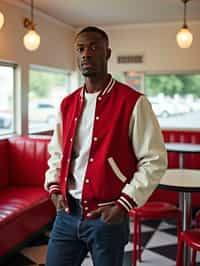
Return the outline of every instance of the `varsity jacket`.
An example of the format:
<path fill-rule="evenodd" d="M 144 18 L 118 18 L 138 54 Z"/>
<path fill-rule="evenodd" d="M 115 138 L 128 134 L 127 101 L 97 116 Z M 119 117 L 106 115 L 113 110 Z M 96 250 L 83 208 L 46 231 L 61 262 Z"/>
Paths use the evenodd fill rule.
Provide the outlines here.
<path fill-rule="evenodd" d="M 166 165 L 166 156 L 162 141 L 159 127 L 155 128 L 158 139 L 157 143 L 154 147 L 159 147 L 157 155 L 155 151 L 151 150 L 152 154 L 148 162 L 149 164 L 152 158 L 160 162 L 160 170 L 153 181 L 147 183 L 146 186 L 150 185 L 147 198 L 146 194 L 143 199 L 137 199 L 137 188 L 131 184 L 134 179 L 142 160 L 134 150 L 134 146 L 130 137 L 130 122 L 134 127 L 133 115 L 133 111 L 136 105 L 142 96 L 142 94 L 116 81 L 110 77 L 110 80 L 105 89 L 101 90 L 97 97 L 91 144 L 89 158 L 84 179 L 81 202 L 83 207 L 83 214 L 86 218 L 88 213 L 101 206 L 116 203 L 121 207 L 128 211 L 136 204 L 141 205 L 145 202 L 155 188 L 164 172 Z M 50 163 L 50 168 L 47 172 L 46 177 L 45 188 L 50 192 L 62 193 L 67 201 L 68 181 L 71 175 L 70 170 L 70 165 L 73 149 L 73 145 L 79 120 L 84 107 L 84 87 L 79 89 L 64 99 L 61 104 L 61 110 L 62 124 L 60 128 L 60 144 L 61 148 L 60 155 L 60 165 L 52 170 L 51 167 L 53 163 Z M 138 182 L 145 182 L 144 177 Z M 148 122 L 140 120 L 141 123 Z M 139 125 L 145 128 L 146 125 Z M 145 162 L 143 166 L 145 170 Z M 144 153 L 143 157 L 147 156 Z"/>

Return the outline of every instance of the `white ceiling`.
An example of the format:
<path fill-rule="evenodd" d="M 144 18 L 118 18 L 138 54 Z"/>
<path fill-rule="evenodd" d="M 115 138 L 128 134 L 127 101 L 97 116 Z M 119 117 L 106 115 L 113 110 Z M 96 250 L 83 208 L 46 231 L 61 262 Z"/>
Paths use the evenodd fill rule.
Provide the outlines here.
<path fill-rule="evenodd" d="M 150 23 L 166 22 L 183 21 L 183 4 L 181 0 L 83 0 L 35 0 L 34 3 L 35 7 L 41 11 L 58 20 L 74 27 L 81 27 L 86 25 L 107 26 L 122 25 L 127 24 Z M 194 21 L 200 21 L 200 0 L 190 0 L 187 5 L 187 21 L 193 20 Z M 19 0 L 30 5 L 31 0 Z"/>

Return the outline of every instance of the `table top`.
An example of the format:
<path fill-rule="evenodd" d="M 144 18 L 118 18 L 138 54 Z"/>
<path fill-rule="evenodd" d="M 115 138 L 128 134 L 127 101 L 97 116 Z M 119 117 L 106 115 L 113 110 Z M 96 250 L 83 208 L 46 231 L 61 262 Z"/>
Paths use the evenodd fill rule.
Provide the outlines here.
<path fill-rule="evenodd" d="M 200 146 L 199 144 L 185 143 L 165 143 L 166 150 L 169 151 L 180 152 L 185 153 L 189 152 L 196 153 L 194 152 L 199 153 L 200 153 Z"/>
<path fill-rule="evenodd" d="M 162 178 L 159 185 L 159 188 L 162 188 L 172 190 L 188 192 L 195 192 L 199 191 L 200 193 L 200 170 L 180 169 L 168 169 L 165 174 Z"/>

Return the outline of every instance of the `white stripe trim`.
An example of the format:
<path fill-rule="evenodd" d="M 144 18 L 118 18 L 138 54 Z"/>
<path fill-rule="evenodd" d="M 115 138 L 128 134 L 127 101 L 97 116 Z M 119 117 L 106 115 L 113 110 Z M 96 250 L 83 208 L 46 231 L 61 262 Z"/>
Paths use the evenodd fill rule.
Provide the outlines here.
<path fill-rule="evenodd" d="M 115 202 L 116 201 L 112 201 L 110 202 L 102 203 L 98 203 L 97 206 L 102 207 L 100 206 L 105 206 L 114 204 Z"/>
<path fill-rule="evenodd" d="M 53 188 L 49 189 L 49 192 L 56 191 L 60 191 L 60 188 Z"/>
<path fill-rule="evenodd" d="M 121 196 L 120 199 L 124 201 L 128 206 L 128 207 L 132 208 L 132 204 L 131 206 L 130 202 L 128 202 L 128 201 L 125 197 Z"/>
<path fill-rule="evenodd" d="M 84 92 L 84 87 L 81 88 L 80 96 L 83 98 Z"/>
<path fill-rule="evenodd" d="M 112 157 L 111 157 L 107 159 L 109 160 L 108 161 L 113 171 L 118 178 L 124 183 L 125 183 L 127 179 L 126 176 L 125 177 L 121 171 Z"/>
<path fill-rule="evenodd" d="M 113 81 L 112 77 L 110 81 L 104 90 L 102 94 L 103 96 L 105 94 L 111 85 Z"/>
<path fill-rule="evenodd" d="M 112 90 L 116 82 L 115 81 L 114 79 L 113 82 L 113 83 L 110 88 L 107 92 L 108 93 Z"/>
<path fill-rule="evenodd" d="M 127 211 L 131 211 L 130 210 L 125 204 L 123 201 L 122 202 L 120 198 L 118 201 Z"/>
<path fill-rule="evenodd" d="M 50 185 L 49 189 L 50 187 L 50 189 L 53 188 L 60 188 L 60 185 Z"/>

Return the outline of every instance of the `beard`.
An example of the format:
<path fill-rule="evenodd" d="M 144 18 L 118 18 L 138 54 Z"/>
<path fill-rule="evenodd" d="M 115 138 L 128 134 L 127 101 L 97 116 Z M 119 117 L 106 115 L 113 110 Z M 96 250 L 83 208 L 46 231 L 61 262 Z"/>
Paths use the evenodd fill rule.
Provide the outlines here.
<path fill-rule="evenodd" d="M 96 71 L 95 71 L 91 69 L 81 69 L 81 72 L 84 77 L 95 77 L 97 75 Z"/>

